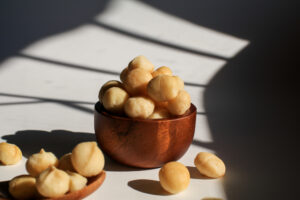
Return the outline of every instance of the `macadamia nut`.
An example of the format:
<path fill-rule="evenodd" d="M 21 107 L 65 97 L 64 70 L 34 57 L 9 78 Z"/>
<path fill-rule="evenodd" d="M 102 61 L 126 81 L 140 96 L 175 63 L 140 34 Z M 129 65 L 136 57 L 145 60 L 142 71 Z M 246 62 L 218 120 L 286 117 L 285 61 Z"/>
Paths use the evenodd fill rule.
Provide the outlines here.
<path fill-rule="evenodd" d="M 170 68 L 165 66 L 161 66 L 163 67 L 160 67 L 153 72 L 152 71 L 152 76 L 155 77 L 159 75 L 167 75 L 172 76 L 172 72 Z"/>
<path fill-rule="evenodd" d="M 71 158 L 72 164 L 76 171 L 83 176 L 88 177 L 94 176 L 98 174 L 103 170 L 104 164 L 104 157 L 96 142 L 83 142 L 76 145 L 72 152 Z"/>
<path fill-rule="evenodd" d="M 183 90 L 184 88 L 184 81 L 178 76 L 172 76 L 176 79 L 178 87 L 179 90 Z"/>
<path fill-rule="evenodd" d="M 159 172 L 159 178 L 161 186 L 168 192 L 173 194 L 178 193 L 186 189 L 188 186 L 190 182 L 190 175 L 188 169 L 182 164 L 178 162 L 169 162 L 162 167 Z"/>
<path fill-rule="evenodd" d="M 105 92 L 110 88 L 112 87 L 116 87 L 123 88 L 123 86 L 121 82 L 115 80 L 111 80 L 107 82 L 101 87 L 101 88 L 99 92 L 98 98 L 101 103 L 103 98 Z"/>
<path fill-rule="evenodd" d="M 58 197 L 65 194 L 69 189 L 70 180 L 69 175 L 65 172 L 61 170 L 57 169 L 53 166 L 52 166 L 41 173 L 37 179 L 36 186 L 38 191 L 42 196 L 47 197 Z"/>
<path fill-rule="evenodd" d="M 168 102 L 168 104 L 167 108 L 170 113 L 174 115 L 182 115 L 189 109 L 191 104 L 191 100 L 190 96 L 186 91 L 182 90 L 181 90 L 176 97 Z"/>
<path fill-rule="evenodd" d="M 162 119 L 169 118 L 170 116 L 170 115 L 169 111 L 165 108 L 155 108 L 154 112 L 149 116 L 149 119 Z"/>
<path fill-rule="evenodd" d="M 118 87 L 111 87 L 113 88 L 109 88 L 104 94 L 104 96 L 102 100 L 103 105 L 105 108 L 107 110 L 113 113 L 122 113 L 123 111 L 124 105 L 127 100 L 129 97 L 128 93 L 123 89 Z"/>
<path fill-rule="evenodd" d="M 86 186 L 87 182 L 87 178 L 84 177 L 77 173 L 72 173 L 74 172 L 67 171 L 67 172 L 70 177 L 70 184 L 69 191 L 72 192 L 80 190 Z"/>
<path fill-rule="evenodd" d="M 16 199 L 33 199 L 35 198 L 37 194 L 36 187 L 36 180 L 34 177 L 27 175 L 22 175 L 14 178 L 9 182 L 9 193 Z"/>
<path fill-rule="evenodd" d="M 222 160 L 215 155 L 211 153 L 207 152 L 202 152 L 198 153 L 194 161 L 195 166 L 196 166 L 200 173 L 208 177 L 213 178 L 217 178 L 225 175 L 226 168 L 225 165 Z"/>
<path fill-rule="evenodd" d="M 45 170 L 51 166 L 57 166 L 58 164 L 58 160 L 54 154 L 50 152 L 45 152 L 44 149 L 41 149 L 39 153 L 33 154 L 29 157 L 26 163 L 26 168 L 28 172 L 30 175 L 35 177 L 39 175 L 41 172 Z"/>
<path fill-rule="evenodd" d="M 146 70 L 142 68 L 136 68 L 134 69 L 133 69 L 128 72 L 126 77 L 124 81 L 124 86 L 127 91 L 132 95 L 146 95 L 147 93 L 147 86 L 152 77 L 151 73 Z"/>
<path fill-rule="evenodd" d="M 128 67 L 127 67 L 123 69 L 120 75 L 120 79 L 124 84 L 125 79 L 126 79 L 128 72 Z"/>
<path fill-rule="evenodd" d="M 64 155 L 60 158 L 58 166 L 58 170 L 59 169 L 66 171 L 76 172 L 75 171 L 75 170 L 72 164 L 71 159 L 71 153 L 68 153 Z"/>
<path fill-rule="evenodd" d="M 145 56 L 141 55 L 136 57 L 129 63 L 129 67 L 128 65 L 129 70 L 136 69 L 136 68 L 140 68 L 145 70 L 151 73 L 154 69 L 154 66 Z"/>
<path fill-rule="evenodd" d="M 168 101 L 176 97 L 179 91 L 177 79 L 176 79 L 172 76 L 165 75 L 161 75 L 152 79 L 149 83 L 147 89 L 148 95 L 156 101 L 160 102 L 161 101 Z"/>
<path fill-rule="evenodd" d="M 124 106 L 125 112 L 129 117 L 136 118 L 140 118 L 145 119 L 147 118 L 153 113 L 155 105 L 153 101 L 151 99 L 144 97 L 132 97 L 128 99 Z"/>
<path fill-rule="evenodd" d="M 12 165 L 18 163 L 22 158 L 22 153 L 18 146 L 14 145 L 16 144 L 5 143 L 7 142 L 4 142 L 0 143 L 0 164 L 2 163 L 4 165 Z"/>

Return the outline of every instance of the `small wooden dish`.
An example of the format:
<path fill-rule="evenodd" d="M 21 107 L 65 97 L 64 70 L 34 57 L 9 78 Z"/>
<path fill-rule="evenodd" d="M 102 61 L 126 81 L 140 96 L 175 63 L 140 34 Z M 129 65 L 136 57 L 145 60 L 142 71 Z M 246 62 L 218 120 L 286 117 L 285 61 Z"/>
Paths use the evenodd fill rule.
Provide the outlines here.
<path fill-rule="evenodd" d="M 88 177 L 88 181 L 87 186 L 80 190 L 74 192 L 68 193 L 62 196 L 56 198 L 52 198 L 42 199 L 40 200 L 75 200 L 82 199 L 93 193 L 95 191 L 101 186 L 105 179 L 106 175 L 105 171 L 102 171 L 101 173 L 96 176 L 89 178 Z M 1 197 L 1 194 L 0 196 L 0 200 L 9 200 L 13 198 L 5 197 Z M 8 181 L 5 185 L 7 187 L 5 190 L 7 189 L 7 195 L 8 193 Z M 4 185 L 3 183 L 2 185 Z"/>
<path fill-rule="evenodd" d="M 112 115 L 104 109 L 100 102 L 95 104 L 94 121 L 94 126 L 98 144 L 103 151 L 118 162 L 131 166 L 143 168 L 152 168 L 159 167 L 170 161 L 178 160 L 185 153 L 192 142 L 195 130 L 196 112 L 196 108 L 192 103 L 189 110 L 183 115 L 175 118 L 163 119 L 157 119 L 153 120 L 149 119 L 134 119 L 123 116 Z"/>

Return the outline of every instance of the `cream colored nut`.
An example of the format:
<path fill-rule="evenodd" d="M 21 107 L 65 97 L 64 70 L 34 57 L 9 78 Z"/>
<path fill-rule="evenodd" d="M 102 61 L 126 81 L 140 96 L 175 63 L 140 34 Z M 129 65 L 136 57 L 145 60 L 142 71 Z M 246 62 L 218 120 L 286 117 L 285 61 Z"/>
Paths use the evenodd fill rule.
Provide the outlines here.
<path fill-rule="evenodd" d="M 154 112 L 149 116 L 149 119 L 165 119 L 170 117 L 171 116 L 168 110 L 165 108 L 157 107 L 159 108 L 155 108 Z"/>
<path fill-rule="evenodd" d="M 37 194 L 36 187 L 36 179 L 33 177 L 29 175 L 21 175 L 12 179 L 9 183 L 9 193 L 16 199 L 33 199 L 35 198 Z"/>
<path fill-rule="evenodd" d="M 152 71 L 153 73 L 154 67 L 154 66 L 145 56 L 141 55 L 136 57 L 129 63 L 128 69 L 131 70 L 137 68 L 141 68 L 151 73 Z"/>
<path fill-rule="evenodd" d="M 127 67 L 123 69 L 120 75 L 120 80 L 124 83 L 125 80 L 127 76 L 129 69 L 128 71 L 128 67 Z"/>
<path fill-rule="evenodd" d="M 111 80 L 107 82 L 101 87 L 101 88 L 99 92 L 98 98 L 101 103 L 103 98 L 105 92 L 110 88 L 112 87 L 116 87 L 123 88 L 123 86 L 121 82 L 115 80 Z"/>
<path fill-rule="evenodd" d="M 110 88 L 106 91 L 102 100 L 103 105 L 105 108 L 107 110 L 113 113 L 122 113 L 123 111 L 124 105 L 127 100 L 129 97 L 128 93 L 123 89 L 118 87 L 114 87 Z"/>
<path fill-rule="evenodd" d="M 186 91 L 182 90 L 181 90 L 176 97 L 168 102 L 168 104 L 167 108 L 170 113 L 174 115 L 182 115 L 189 109 L 191 104 L 191 100 L 190 96 Z"/>
<path fill-rule="evenodd" d="M 150 99 L 145 97 L 130 97 L 125 104 L 124 108 L 126 115 L 132 118 L 140 118 L 145 119 L 147 118 L 153 113 L 155 106 L 154 102 Z"/>
<path fill-rule="evenodd" d="M 42 148 L 39 153 L 32 154 L 28 159 L 26 163 L 26 169 L 30 175 L 35 177 L 39 175 L 41 172 L 45 170 L 51 166 L 57 166 L 58 164 L 58 160 L 55 155 L 51 152 L 45 152 L 43 148 Z"/>
<path fill-rule="evenodd" d="M 156 101 L 160 102 L 161 101 L 168 101 L 176 97 L 179 91 L 177 80 L 172 76 L 165 75 L 161 75 L 154 78 L 150 81 L 148 85 L 147 90 L 149 96 Z"/>
<path fill-rule="evenodd" d="M 19 147 L 14 144 L 6 143 L 7 142 L 3 142 L 1 143 L 0 144 L 0 164 L 2 163 L 4 165 L 12 165 L 18 163 L 22 158 L 22 153 Z"/>
<path fill-rule="evenodd" d="M 66 171 L 76 172 L 75 171 L 75 170 L 72 164 L 71 159 L 71 153 L 68 153 L 64 155 L 60 158 L 58 166 L 58 170 L 59 169 Z"/>
<path fill-rule="evenodd" d="M 178 76 L 172 76 L 177 80 L 178 88 L 179 90 L 183 90 L 184 88 L 184 81 Z"/>
<path fill-rule="evenodd" d="M 141 68 L 135 68 L 137 69 L 130 70 L 127 74 L 127 76 L 124 81 L 124 86 L 127 91 L 132 95 L 146 95 L 147 93 L 147 86 L 152 77 L 151 73 Z"/>
<path fill-rule="evenodd" d="M 161 66 L 163 67 L 160 67 L 153 72 L 152 71 L 152 76 L 155 77 L 159 75 L 167 75 L 172 76 L 172 72 L 170 68 L 165 66 Z"/>
<path fill-rule="evenodd" d="M 36 184 L 37 190 L 42 196 L 47 197 L 58 197 L 65 194 L 67 191 L 68 193 L 69 187 L 70 179 L 68 174 L 62 170 L 57 169 L 53 166 L 51 166 L 40 174 L 37 180 Z"/>
<path fill-rule="evenodd" d="M 87 182 L 87 178 L 84 177 L 77 173 L 72 172 L 68 171 L 67 172 L 70 177 L 70 182 L 69 191 L 72 192 L 80 190 L 86 186 Z"/>
<path fill-rule="evenodd" d="M 105 161 L 104 158 L 102 151 L 99 149 L 96 142 L 84 142 L 77 144 L 73 150 L 72 151 L 71 159 L 72 163 L 73 166 L 78 173 L 83 176 L 88 177 L 94 176 L 100 173 L 103 169 Z"/>
<path fill-rule="evenodd" d="M 195 158 L 194 163 L 197 168 L 201 174 L 211 178 L 217 178 L 225 175 L 226 168 L 224 162 L 219 158 L 215 155 L 211 153 L 207 152 L 199 152 Z"/>
<path fill-rule="evenodd" d="M 178 193 L 186 189 L 188 186 L 190 182 L 190 175 L 188 169 L 182 164 L 178 162 L 169 162 L 162 167 L 159 172 L 159 178 L 161 186 L 168 192 L 173 194 Z"/>

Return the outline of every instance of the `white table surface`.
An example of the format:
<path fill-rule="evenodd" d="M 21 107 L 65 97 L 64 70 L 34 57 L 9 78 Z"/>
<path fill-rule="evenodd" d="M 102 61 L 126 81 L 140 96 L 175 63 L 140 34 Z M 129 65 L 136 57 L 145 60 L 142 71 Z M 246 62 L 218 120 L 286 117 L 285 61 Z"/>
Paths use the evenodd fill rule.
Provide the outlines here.
<path fill-rule="evenodd" d="M 119 79 L 118 74 L 127 64 L 134 57 L 141 54 L 149 58 L 156 67 L 164 65 L 168 66 L 187 83 L 185 89 L 191 94 L 192 100 L 198 110 L 194 140 L 208 145 L 214 140 L 207 122 L 206 113 L 203 104 L 203 94 L 210 80 L 226 63 L 226 59 L 234 57 L 249 44 L 249 41 L 191 23 L 177 17 L 158 10 L 144 3 L 136 1 L 119 1 L 115 0 L 109 2 L 104 11 L 90 21 L 70 30 L 42 38 L 29 44 L 15 55 L 7 58 L 0 63 L 0 142 L 17 143 L 22 149 L 24 154 L 21 162 L 14 166 L 0 166 L 0 181 L 8 180 L 18 175 L 26 173 L 25 163 L 28 156 L 41 147 L 59 154 L 67 153 L 76 143 L 86 140 L 95 140 L 93 125 L 93 107 L 97 99 L 98 92 L 102 84 L 111 79 Z M 102 186 L 95 192 L 86 198 L 87 200 L 98 199 L 198 199 L 212 198 L 227 199 L 223 183 L 227 176 L 220 179 L 203 179 L 195 173 L 191 174 L 192 178 L 188 189 L 176 195 L 163 195 L 158 184 L 158 169 L 140 170 L 123 166 L 107 159 L 105 168 L 107 176 Z M 195 142 L 190 147 L 188 151 L 179 161 L 185 165 L 193 167 L 193 159 L 199 151 L 207 151 L 219 154 L 214 149 L 202 147 Z M 184 51 L 180 48 L 186 48 L 193 51 L 206 52 L 207 56 Z M 171 44 L 179 48 L 172 48 L 166 44 Z M 121 32 L 114 31 L 113 28 L 118 28 Z M 137 37 L 132 37 L 130 33 L 134 33 Z"/>

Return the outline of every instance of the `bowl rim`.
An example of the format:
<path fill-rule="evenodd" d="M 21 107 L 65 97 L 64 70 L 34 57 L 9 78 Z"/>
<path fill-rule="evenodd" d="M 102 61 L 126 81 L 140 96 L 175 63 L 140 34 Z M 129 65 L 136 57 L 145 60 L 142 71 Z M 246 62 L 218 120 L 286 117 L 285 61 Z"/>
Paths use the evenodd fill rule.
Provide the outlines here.
<path fill-rule="evenodd" d="M 177 121 L 183 119 L 188 118 L 193 115 L 196 115 L 197 110 L 196 106 L 192 103 L 189 109 L 185 114 L 178 116 L 170 118 L 160 119 L 145 119 L 135 118 L 131 118 L 124 116 L 110 114 L 110 113 L 106 111 L 101 102 L 99 102 L 99 101 L 95 103 L 94 110 L 95 113 L 101 114 L 107 117 L 119 120 L 132 121 L 147 122 L 151 123 L 152 122 L 158 122 L 173 121 Z"/>

